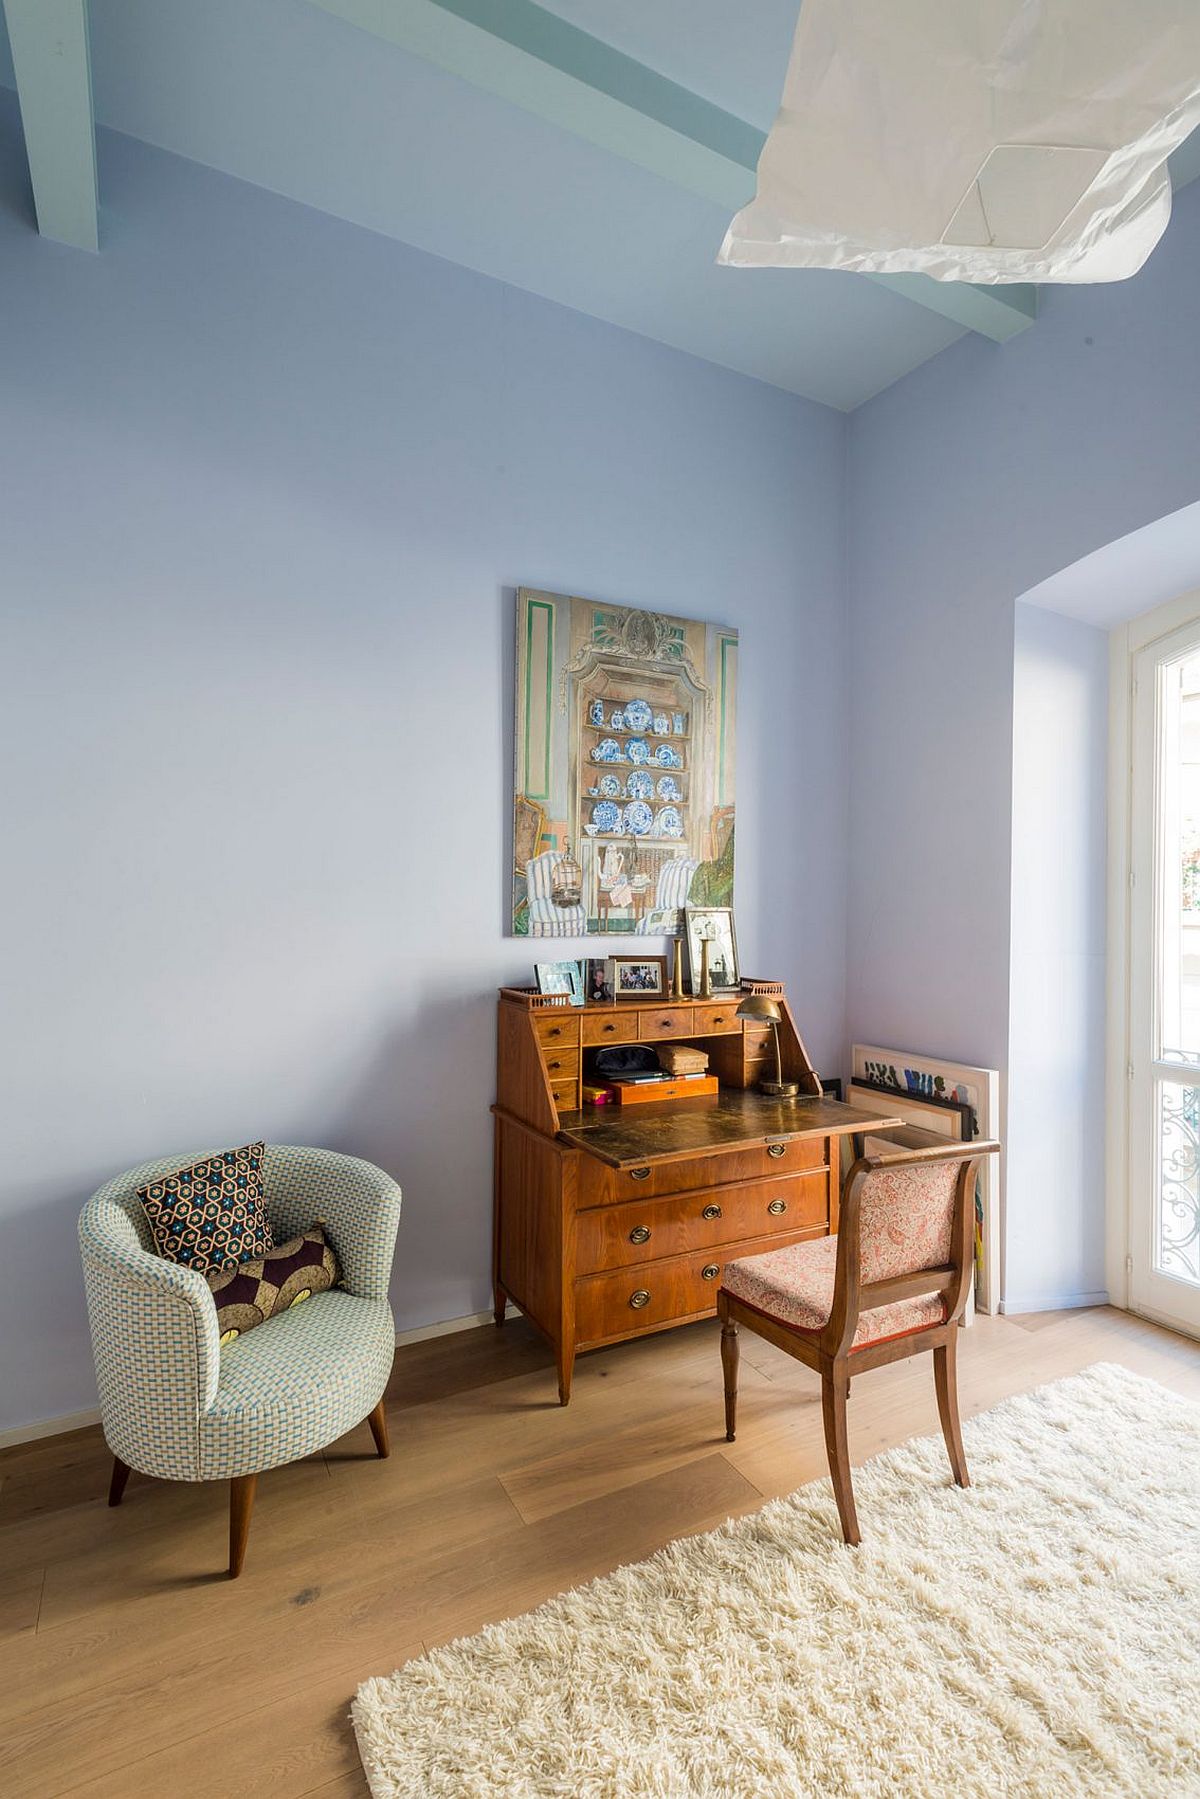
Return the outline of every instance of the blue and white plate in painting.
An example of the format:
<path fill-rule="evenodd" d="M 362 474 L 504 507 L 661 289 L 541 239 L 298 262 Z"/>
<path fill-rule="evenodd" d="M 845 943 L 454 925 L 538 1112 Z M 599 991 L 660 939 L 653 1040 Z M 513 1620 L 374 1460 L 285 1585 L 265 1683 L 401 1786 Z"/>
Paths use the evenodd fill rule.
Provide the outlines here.
<path fill-rule="evenodd" d="M 603 700 L 598 697 L 592 700 L 589 709 L 589 722 L 594 726 L 600 727 L 604 725 L 605 717 Z"/>
<path fill-rule="evenodd" d="M 621 821 L 621 808 L 614 801 L 605 799 L 598 802 L 593 809 L 592 821 L 600 832 L 610 833 L 618 829 Z"/>
<path fill-rule="evenodd" d="M 621 792 L 621 785 L 620 778 L 612 773 L 607 773 L 600 778 L 597 790 L 600 796 L 610 800 L 618 797 Z"/>
<path fill-rule="evenodd" d="M 673 775 L 664 775 L 659 778 L 657 784 L 657 792 L 660 799 L 664 801 L 679 801 L 682 797 L 682 793 L 678 783 Z"/>
<path fill-rule="evenodd" d="M 652 722 L 653 714 L 650 705 L 643 699 L 634 699 L 625 705 L 625 728 L 639 732 L 646 731 Z"/>
<path fill-rule="evenodd" d="M 636 766 L 645 765 L 650 759 L 651 752 L 644 738 L 635 737 L 626 740 L 625 747 L 625 753 L 628 760 Z"/>
<path fill-rule="evenodd" d="M 670 744 L 663 743 L 658 746 L 655 759 L 659 766 L 673 768 L 682 768 L 682 756 Z"/>
<path fill-rule="evenodd" d="M 676 839 L 683 837 L 683 823 L 681 815 L 675 806 L 664 806 L 658 813 L 656 823 L 657 836 Z"/>
<path fill-rule="evenodd" d="M 631 835 L 640 836 L 649 833 L 653 826 L 654 816 L 651 807 L 644 801 L 638 800 L 630 803 L 624 808 L 624 820 L 625 828 Z"/>
<path fill-rule="evenodd" d="M 654 781 L 652 776 L 646 769 L 637 768 L 626 778 L 625 793 L 628 798 L 636 800 L 649 800 L 654 794 Z"/>
<path fill-rule="evenodd" d="M 664 712 L 658 712 L 654 714 L 653 729 L 654 734 L 658 736 L 670 735 L 671 723 L 669 716 Z"/>
<path fill-rule="evenodd" d="M 591 752 L 592 761 L 604 763 L 617 762 L 623 760 L 620 744 L 613 738 L 604 738 Z"/>

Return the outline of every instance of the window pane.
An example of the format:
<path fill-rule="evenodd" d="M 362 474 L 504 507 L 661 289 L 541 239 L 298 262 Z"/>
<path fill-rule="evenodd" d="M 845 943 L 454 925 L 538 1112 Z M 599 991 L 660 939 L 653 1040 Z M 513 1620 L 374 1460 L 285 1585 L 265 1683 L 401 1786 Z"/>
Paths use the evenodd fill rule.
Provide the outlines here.
<path fill-rule="evenodd" d="M 1159 1059 L 1200 1067 L 1200 656 L 1163 667 L 1160 713 L 1159 906 Z"/>
<path fill-rule="evenodd" d="M 1154 1261 L 1156 1270 L 1200 1285 L 1200 1086 L 1179 1086 L 1162 1082 L 1158 1083 L 1160 1156 L 1155 1231 Z"/>

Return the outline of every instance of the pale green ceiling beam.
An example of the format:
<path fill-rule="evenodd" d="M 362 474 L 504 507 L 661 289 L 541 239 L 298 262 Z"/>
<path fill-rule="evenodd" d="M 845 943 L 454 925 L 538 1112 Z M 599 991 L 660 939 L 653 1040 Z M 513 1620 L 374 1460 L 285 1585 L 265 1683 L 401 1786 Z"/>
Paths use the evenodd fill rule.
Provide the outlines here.
<path fill-rule="evenodd" d="M 763 133 L 529 0 L 312 0 L 320 8 L 714 202 L 733 213 L 753 196 L 755 171 L 764 140 Z M 869 278 L 972 330 L 1000 342 L 1029 326 L 1036 315 L 1036 289 L 1028 286 L 987 287 L 940 283 L 921 275 Z"/>
<path fill-rule="evenodd" d="M 95 252 L 98 248 L 97 184 L 87 11 L 87 0 L 3 0 L 12 55 L 39 233 L 62 243 Z"/>

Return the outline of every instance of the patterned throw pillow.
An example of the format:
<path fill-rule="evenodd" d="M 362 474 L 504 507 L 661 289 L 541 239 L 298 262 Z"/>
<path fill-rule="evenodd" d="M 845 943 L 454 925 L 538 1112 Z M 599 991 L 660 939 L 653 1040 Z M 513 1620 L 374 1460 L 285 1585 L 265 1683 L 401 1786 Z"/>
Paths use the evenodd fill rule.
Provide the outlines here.
<path fill-rule="evenodd" d="M 159 1254 L 169 1261 L 190 1266 L 202 1273 L 242 1262 L 273 1247 L 273 1236 L 263 1205 L 262 1175 L 263 1141 L 220 1153 L 138 1189 Z"/>
<path fill-rule="evenodd" d="M 220 1342 L 224 1345 L 275 1315 L 308 1299 L 312 1294 L 330 1289 L 341 1277 L 333 1249 L 326 1241 L 321 1223 L 317 1223 L 302 1235 L 246 1263 L 205 1274 L 216 1301 Z"/>

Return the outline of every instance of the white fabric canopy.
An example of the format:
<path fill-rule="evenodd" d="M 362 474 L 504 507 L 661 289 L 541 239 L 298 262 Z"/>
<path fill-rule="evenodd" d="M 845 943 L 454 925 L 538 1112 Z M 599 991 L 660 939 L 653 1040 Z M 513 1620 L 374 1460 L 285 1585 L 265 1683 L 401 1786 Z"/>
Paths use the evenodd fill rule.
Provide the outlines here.
<path fill-rule="evenodd" d="M 803 0 L 780 111 L 761 153 L 756 198 L 734 218 L 719 255 L 723 263 L 837 268 L 880 273 L 922 272 L 942 280 L 990 283 L 1107 281 L 1124 278 L 1139 269 L 1167 225 L 1172 197 L 1165 159 L 1200 122 L 1200 0 Z"/>

